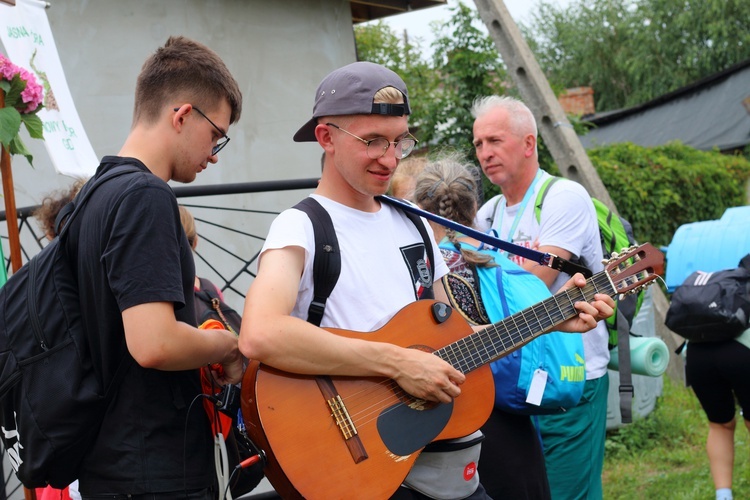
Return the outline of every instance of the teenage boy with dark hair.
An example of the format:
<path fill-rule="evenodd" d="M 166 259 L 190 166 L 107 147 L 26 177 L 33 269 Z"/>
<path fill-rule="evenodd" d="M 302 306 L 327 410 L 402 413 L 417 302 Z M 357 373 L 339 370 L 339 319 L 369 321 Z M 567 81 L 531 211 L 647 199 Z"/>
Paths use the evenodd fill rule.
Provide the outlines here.
<path fill-rule="evenodd" d="M 67 243 L 79 284 L 82 315 L 93 365 L 104 381 L 110 381 L 118 370 L 127 370 L 104 417 L 97 439 L 85 458 L 78 478 L 83 499 L 172 499 L 177 498 L 214 499 L 212 452 L 208 419 L 201 404 L 192 404 L 201 391 L 198 367 L 217 362 L 224 368 L 216 377 L 218 384 L 239 382 L 243 365 L 236 338 L 231 332 L 196 329 L 193 299 L 194 264 L 191 249 L 181 225 L 176 199 L 167 181 L 190 182 L 211 163 L 216 163 L 218 151 L 226 144 L 228 126 L 239 119 L 243 100 L 238 85 L 218 55 L 206 46 L 182 37 L 172 37 L 145 62 L 137 81 L 134 115 L 131 131 L 117 156 L 104 156 L 95 176 L 128 166 L 137 170 L 106 181 L 92 194 L 81 215 L 72 222 Z"/>

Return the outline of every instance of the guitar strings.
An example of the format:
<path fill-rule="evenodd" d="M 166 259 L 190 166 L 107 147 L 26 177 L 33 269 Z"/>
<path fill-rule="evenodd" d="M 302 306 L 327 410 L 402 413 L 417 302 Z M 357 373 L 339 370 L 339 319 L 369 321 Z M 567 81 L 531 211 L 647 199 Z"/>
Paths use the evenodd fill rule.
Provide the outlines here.
<path fill-rule="evenodd" d="M 575 302 L 582 300 L 588 302 L 593 299 L 595 294 L 601 293 L 613 296 L 619 293 L 621 284 L 630 285 L 634 282 L 631 275 L 621 276 L 623 262 L 611 269 L 599 273 L 588 280 L 583 288 L 575 287 L 559 293 L 531 307 L 507 317 L 501 321 L 469 335 L 433 352 L 462 372 L 467 373 L 526 344 L 538 336 L 550 330 L 556 325 L 576 315 Z M 419 400 L 405 391 L 392 379 L 385 379 L 362 390 L 342 398 L 356 427 L 362 427 L 370 424 L 385 412 L 391 411 L 402 405 L 420 405 Z M 636 274 L 635 280 L 643 276 Z"/>

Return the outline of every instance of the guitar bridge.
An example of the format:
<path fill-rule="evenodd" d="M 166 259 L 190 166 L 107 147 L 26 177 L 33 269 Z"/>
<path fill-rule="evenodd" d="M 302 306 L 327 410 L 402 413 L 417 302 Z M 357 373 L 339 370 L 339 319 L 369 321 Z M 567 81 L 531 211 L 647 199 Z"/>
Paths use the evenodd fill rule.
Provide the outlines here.
<path fill-rule="evenodd" d="M 329 399 L 327 402 L 332 412 L 332 416 L 336 423 L 344 438 L 345 439 L 349 439 L 357 434 L 356 428 L 352 420 L 340 395 L 336 395 L 333 399 Z"/>
<path fill-rule="evenodd" d="M 332 412 L 331 415 L 334 419 L 335 423 L 342 435 L 345 443 L 353 459 L 354 463 L 359 463 L 368 458 L 368 455 L 361 440 L 358 435 L 356 427 L 349 413 L 343 400 L 339 394 L 330 377 L 324 376 L 317 376 L 316 381 L 318 386 Z"/>

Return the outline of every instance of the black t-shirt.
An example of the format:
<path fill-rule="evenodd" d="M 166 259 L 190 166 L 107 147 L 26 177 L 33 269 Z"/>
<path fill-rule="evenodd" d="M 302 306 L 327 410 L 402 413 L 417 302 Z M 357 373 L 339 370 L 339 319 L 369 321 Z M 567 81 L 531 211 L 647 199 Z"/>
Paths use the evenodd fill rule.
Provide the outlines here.
<path fill-rule="evenodd" d="M 169 185 L 154 175 L 138 159 L 103 157 L 97 176 L 120 164 L 137 165 L 143 172 L 125 174 L 105 183 L 93 193 L 82 213 L 69 228 L 68 248 L 74 259 L 79 283 L 81 306 L 94 365 L 105 381 L 109 380 L 124 358 L 128 357 L 121 312 L 136 305 L 154 302 L 173 302 L 177 320 L 195 325 L 193 294 L 194 264 L 191 250 L 181 225 L 176 199 Z M 131 361 L 127 372 L 110 405 L 95 444 L 85 459 L 79 479 L 83 494 L 164 492 L 205 488 L 213 483 L 212 446 L 209 423 L 201 402 L 192 403 L 201 390 L 198 370 L 170 372 L 144 368 Z"/>

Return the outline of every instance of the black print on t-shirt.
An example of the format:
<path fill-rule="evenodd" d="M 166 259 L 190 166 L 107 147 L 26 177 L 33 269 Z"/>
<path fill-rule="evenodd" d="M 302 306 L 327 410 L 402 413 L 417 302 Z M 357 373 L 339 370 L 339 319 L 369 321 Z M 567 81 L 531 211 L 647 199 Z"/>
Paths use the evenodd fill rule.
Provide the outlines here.
<path fill-rule="evenodd" d="M 408 269 L 409 269 L 414 287 L 416 298 L 420 298 L 423 294 L 424 290 L 431 288 L 433 283 L 432 272 L 428 263 L 425 258 L 425 248 L 424 243 L 417 243 L 415 244 L 400 248 L 403 257 Z"/>

